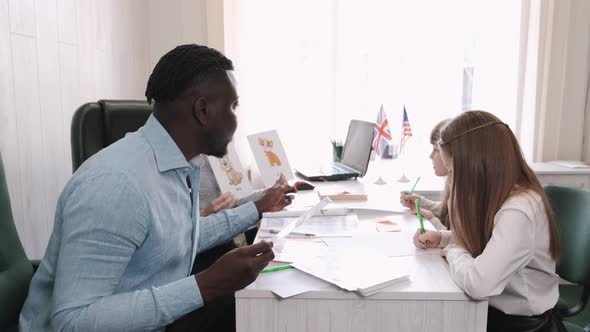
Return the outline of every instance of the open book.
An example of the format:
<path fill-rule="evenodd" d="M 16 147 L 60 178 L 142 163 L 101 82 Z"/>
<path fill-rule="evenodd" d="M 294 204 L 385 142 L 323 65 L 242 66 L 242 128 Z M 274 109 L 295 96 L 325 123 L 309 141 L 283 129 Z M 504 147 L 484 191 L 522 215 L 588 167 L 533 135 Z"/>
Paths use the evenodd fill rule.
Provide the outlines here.
<path fill-rule="evenodd" d="M 363 296 L 369 296 L 379 292 L 386 288 L 408 280 L 411 272 L 411 266 L 405 261 L 396 260 L 385 256 L 377 252 L 361 250 L 339 249 L 314 256 L 298 256 L 292 265 L 297 269 L 334 284 L 344 289 L 358 293 Z"/>

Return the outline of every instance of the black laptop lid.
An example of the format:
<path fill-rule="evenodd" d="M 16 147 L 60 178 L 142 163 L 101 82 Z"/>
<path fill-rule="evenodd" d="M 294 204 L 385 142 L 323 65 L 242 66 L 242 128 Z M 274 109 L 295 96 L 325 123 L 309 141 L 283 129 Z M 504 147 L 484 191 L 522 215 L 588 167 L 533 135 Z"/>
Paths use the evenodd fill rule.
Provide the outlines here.
<path fill-rule="evenodd" d="M 375 123 L 357 120 L 351 120 L 345 144 L 343 156 L 341 163 L 356 170 L 360 173 L 360 176 L 364 176 L 367 170 L 370 156 Z"/>

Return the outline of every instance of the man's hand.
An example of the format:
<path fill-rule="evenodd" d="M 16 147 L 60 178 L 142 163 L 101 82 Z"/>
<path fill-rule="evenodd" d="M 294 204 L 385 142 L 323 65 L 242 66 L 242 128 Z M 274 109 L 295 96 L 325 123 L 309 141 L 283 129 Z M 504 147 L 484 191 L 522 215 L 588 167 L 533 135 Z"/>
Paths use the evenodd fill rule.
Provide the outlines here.
<path fill-rule="evenodd" d="M 234 207 L 237 201 L 237 199 L 234 194 L 230 192 L 226 192 L 221 196 L 212 201 L 210 205 L 207 208 L 200 210 L 200 216 L 203 217 L 216 213 L 222 210 Z"/>
<path fill-rule="evenodd" d="M 260 215 L 265 212 L 274 212 L 279 211 L 291 204 L 293 199 L 293 195 L 289 195 L 287 194 L 296 192 L 295 187 L 289 186 L 282 175 L 273 186 L 265 190 L 264 196 L 262 198 L 255 202 L 257 208 Z"/>
<path fill-rule="evenodd" d="M 272 250 L 272 242 L 262 241 L 253 245 L 243 247 L 231 251 L 225 254 L 206 270 L 194 276 L 195 277 L 204 302 L 207 303 L 219 297 L 231 295 L 238 290 L 242 289 L 254 281 L 262 270 L 274 259 L 274 254 Z"/>

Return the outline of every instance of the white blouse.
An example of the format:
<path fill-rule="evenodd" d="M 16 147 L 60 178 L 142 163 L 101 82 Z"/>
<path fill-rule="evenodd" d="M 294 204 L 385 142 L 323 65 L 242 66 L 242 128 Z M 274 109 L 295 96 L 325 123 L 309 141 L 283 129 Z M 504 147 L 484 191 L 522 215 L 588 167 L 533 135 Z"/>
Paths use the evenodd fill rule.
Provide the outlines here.
<path fill-rule="evenodd" d="M 529 191 L 512 196 L 506 200 L 494 218 L 494 227 L 491 238 L 484 250 L 478 257 L 474 258 L 464 249 L 460 247 L 450 249 L 447 255 L 451 276 L 458 285 L 470 296 L 475 299 L 488 299 L 490 305 L 508 314 L 529 316 L 541 314 L 554 306 L 559 298 L 558 288 L 559 278 L 556 272 L 556 263 L 549 252 L 550 240 L 548 220 L 541 197 L 536 192 Z M 443 236 L 442 247 L 452 241 L 451 231 L 442 231 Z"/>

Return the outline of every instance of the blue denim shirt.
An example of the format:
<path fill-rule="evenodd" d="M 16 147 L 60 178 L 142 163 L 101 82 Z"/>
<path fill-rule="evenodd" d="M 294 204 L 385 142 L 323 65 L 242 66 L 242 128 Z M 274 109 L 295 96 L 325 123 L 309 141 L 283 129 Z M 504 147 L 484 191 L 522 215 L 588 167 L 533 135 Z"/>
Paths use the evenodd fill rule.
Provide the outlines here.
<path fill-rule="evenodd" d="M 190 177 L 194 192 L 198 193 L 200 169 L 188 162 L 170 136 L 152 114 L 143 127 L 101 151 L 84 163 L 68 182 L 58 201 L 53 231 L 43 260 L 31 283 L 29 294 L 20 316 L 21 331 L 135 331 L 164 330 L 165 326 L 204 304 L 195 277 L 189 276 L 195 256 L 199 252 L 228 240 L 258 222 L 258 212 L 253 202 L 207 217 L 199 218 L 198 195 L 191 201 L 186 178 Z"/>

